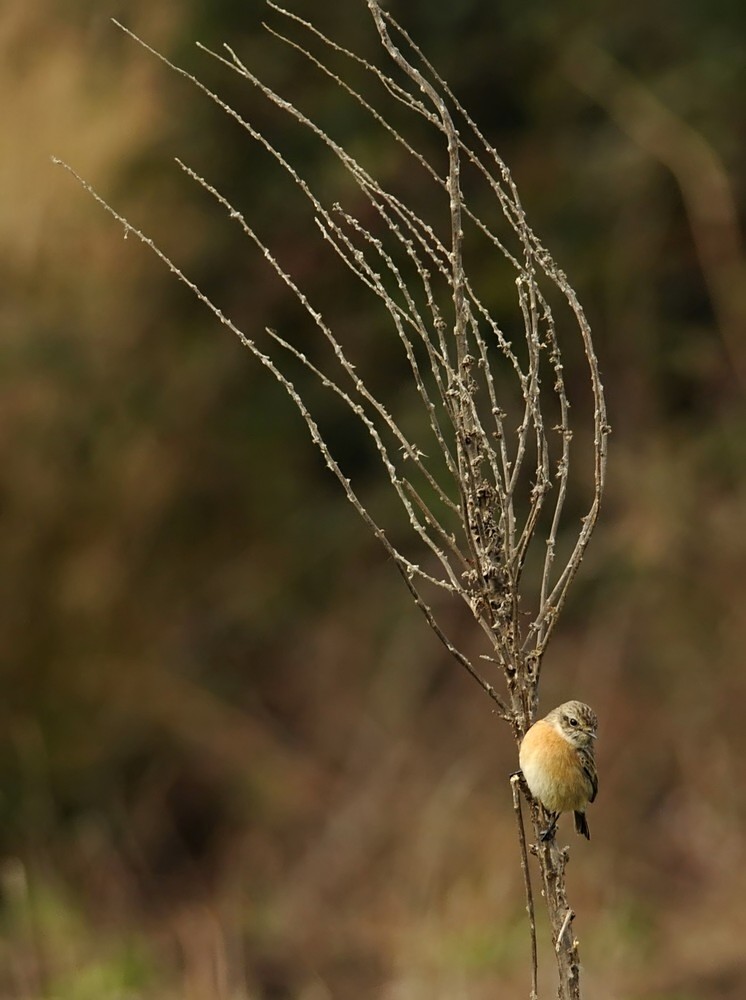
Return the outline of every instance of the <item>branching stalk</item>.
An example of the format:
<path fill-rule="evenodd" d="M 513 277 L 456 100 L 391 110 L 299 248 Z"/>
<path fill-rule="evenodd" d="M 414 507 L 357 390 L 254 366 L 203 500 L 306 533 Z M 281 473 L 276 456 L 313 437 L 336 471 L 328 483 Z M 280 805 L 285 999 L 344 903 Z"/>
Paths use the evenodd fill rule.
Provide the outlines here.
<path fill-rule="evenodd" d="M 365 0 L 390 69 L 384 70 L 350 51 L 303 19 L 272 2 L 267 5 L 287 30 L 266 26 L 271 38 L 305 57 L 310 72 L 319 73 L 359 108 L 429 193 L 431 209 L 415 211 L 299 107 L 261 81 L 229 45 L 220 53 L 198 47 L 275 109 L 315 137 L 351 180 L 354 194 L 337 201 L 322 196 L 269 138 L 202 82 L 119 24 L 126 34 L 200 92 L 243 130 L 248 142 L 273 158 L 278 169 L 309 204 L 322 241 L 384 316 L 388 333 L 401 350 L 422 415 L 413 428 L 359 370 L 354 350 L 332 326 L 242 212 L 213 181 L 178 159 L 179 166 L 268 264 L 305 311 L 311 328 L 326 346 L 327 360 L 313 362 L 291 332 L 244 331 L 189 278 L 172 256 L 120 214 L 67 164 L 62 164 L 128 234 L 136 236 L 251 353 L 282 386 L 300 414 L 319 453 L 355 510 L 397 567 L 412 598 L 449 654 L 477 681 L 519 742 L 535 716 L 542 659 L 597 521 L 605 481 L 608 427 L 602 382 L 589 325 L 572 286 L 529 226 L 510 171 L 421 51 L 377 0 Z M 366 433 L 398 513 L 385 523 L 372 516 L 366 501 L 336 459 L 305 397 L 301 376 L 325 388 Z M 529 800 L 543 890 L 558 968 L 560 1000 L 580 1000 L 579 957 L 565 886 L 566 851 L 537 837 L 546 820 L 541 807 Z M 585 478 L 572 449 L 571 390 L 579 377 L 566 378 L 562 351 L 573 339 L 582 345 L 593 412 L 573 411 L 573 423 L 588 422 L 592 432 L 592 488 L 583 495 Z M 493 269 L 512 275 L 516 290 L 513 338 L 498 324 L 466 261 L 472 244 L 491 249 Z M 531 935 L 531 999 L 538 1000 L 536 926 L 518 782 L 512 784 Z M 406 120 L 416 118 L 433 132 L 447 158 L 444 175 L 385 109 L 393 101 Z M 460 649 L 442 623 L 454 604 L 465 606 L 475 625 L 475 639 Z M 373 93 L 351 87 L 333 61 L 362 69 Z M 565 512 L 580 503 L 585 512 L 578 524 Z M 475 667 L 477 656 L 490 665 L 488 677 Z"/>

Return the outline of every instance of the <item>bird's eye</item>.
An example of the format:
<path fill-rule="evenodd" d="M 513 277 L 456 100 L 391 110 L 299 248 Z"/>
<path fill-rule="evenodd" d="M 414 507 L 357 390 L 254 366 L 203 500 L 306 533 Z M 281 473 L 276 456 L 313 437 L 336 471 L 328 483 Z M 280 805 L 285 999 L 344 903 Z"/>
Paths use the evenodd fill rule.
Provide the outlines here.
<path fill-rule="evenodd" d="M 573 717 L 570 717 L 568 721 L 569 721 L 569 723 L 572 727 L 576 727 L 578 726 L 578 722 L 577 718 Z"/>

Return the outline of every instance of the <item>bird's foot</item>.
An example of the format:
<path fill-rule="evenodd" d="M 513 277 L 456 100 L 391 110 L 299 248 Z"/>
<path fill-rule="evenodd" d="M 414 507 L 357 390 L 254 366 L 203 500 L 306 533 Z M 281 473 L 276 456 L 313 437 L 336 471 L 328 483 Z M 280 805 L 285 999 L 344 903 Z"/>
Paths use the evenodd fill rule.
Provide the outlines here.
<path fill-rule="evenodd" d="M 558 814 L 555 814 L 552 819 L 547 828 L 539 834 L 541 842 L 546 842 L 554 838 L 558 821 Z"/>

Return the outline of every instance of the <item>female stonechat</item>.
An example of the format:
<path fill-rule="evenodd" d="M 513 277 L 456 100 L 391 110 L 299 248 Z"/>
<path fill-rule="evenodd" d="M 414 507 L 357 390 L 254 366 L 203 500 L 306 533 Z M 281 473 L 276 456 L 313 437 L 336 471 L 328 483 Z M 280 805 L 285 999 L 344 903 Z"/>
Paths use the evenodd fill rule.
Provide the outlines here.
<path fill-rule="evenodd" d="M 519 759 L 521 769 L 532 796 L 539 801 L 550 814 L 550 826 L 540 835 L 544 841 L 550 839 L 554 834 L 560 813 L 573 810 L 576 831 L 590 840 L 590 834 L 585 812 L 587 805 L 596 799 L 598 783 L 594 754 L 594 744 L 597 734 L 597 718 L 590 706 L 578 701 L 569 701 L 559 706 L 534 724 L 525 735 L 520 746 Z"/>

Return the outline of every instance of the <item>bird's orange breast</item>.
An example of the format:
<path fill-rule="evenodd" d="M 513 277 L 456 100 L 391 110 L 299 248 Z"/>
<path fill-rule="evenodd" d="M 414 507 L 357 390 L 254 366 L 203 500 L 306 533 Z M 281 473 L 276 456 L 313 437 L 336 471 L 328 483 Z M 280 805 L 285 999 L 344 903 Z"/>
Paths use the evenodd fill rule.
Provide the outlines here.
<path fill-rule="evenodd" d="M 532 795 L 552 812 L 559 812 L 584 809 L 588 803 L 590 794 L 589 781 L 583 769 L 577 749 L 550 724 L 540 719 L 531 728 L 523 739 L 519 753 L 520 766 Z"/>

